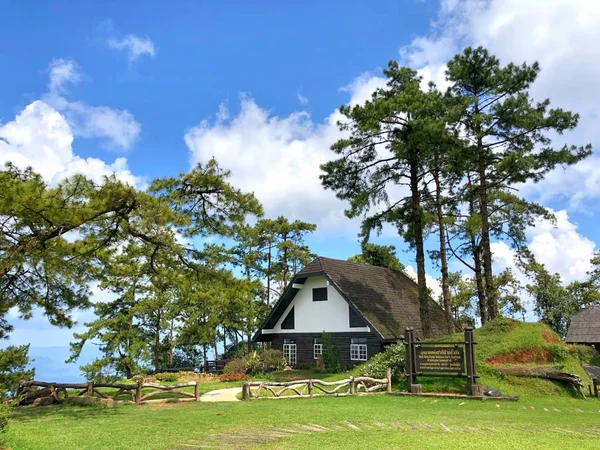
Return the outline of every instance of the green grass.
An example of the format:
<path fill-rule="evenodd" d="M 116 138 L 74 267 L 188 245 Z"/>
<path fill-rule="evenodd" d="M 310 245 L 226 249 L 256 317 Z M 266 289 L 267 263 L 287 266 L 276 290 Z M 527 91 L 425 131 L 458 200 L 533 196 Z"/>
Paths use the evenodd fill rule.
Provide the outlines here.
<path fill-rule="evenodd" d="M 122 405 L 111 408 L 60 406 L 19 408 L 13 412 L 9 428 L 4 437 L 6 444 L 14 450 L 43 450 L 47 449 L 84 450 L 173 449 L 194 440 L 203 442 L 207 435 L 249 433 L 259 436 L 271 426 L 314 423 L 329 426 L 350 422 L 361 427 L 362 431 L 335 431 L 285 438 L 256 448 L 302 449 L 405 448 L 474 448 L 494 449 L 517 448 L 563 449 L 568 448 L 588 449 L 597 448 L 600 435 L 600 400 L 582 400 L 566 397 L 526 398 L 518 402 L 468 401 L 380 395 L 374 396 L 254 401 L 234 403 L 190 403 L 173 405 L 147 406 Z M 439 422 L 447 426 L 472 427 L 485 430 L 485 434 L 445 432 L 438 426 Z M 407 422 L 417 425 L 418 430 L 394 430 L 389 424 L 393 420 L 403 424 Z M 375 420 L 387 425 L 380 431 L 373 424 Z M 435 427 L 435 431 L 425 430 L 422 423 Z M 371 430 L 366 429 L 365 424 L 371 424 Z"/>

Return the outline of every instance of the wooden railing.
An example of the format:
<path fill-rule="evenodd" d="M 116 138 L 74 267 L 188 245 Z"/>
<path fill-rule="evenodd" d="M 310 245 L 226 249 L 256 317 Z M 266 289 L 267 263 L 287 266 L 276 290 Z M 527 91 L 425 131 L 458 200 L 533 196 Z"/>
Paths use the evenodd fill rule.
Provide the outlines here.
<path fill-rule="evenodd" d="M 242 393 L 242 399 L 246 400 L 260 398 L 277 398 L 327 396 L 341 396 L 356 395 L 362 393 L 371 393 L 385 389 L 387 393 L 391 393 L 391 369 L 387 370 L 387 378 L 381 379 L 377 379 L 369 377 L 350 377 L 346 379 L 338 381 L 328 382 L 316 379 L 309 379 L 286 382 L 248 382 L 244 383 Z"/>
<path fill-rule="evenodd" d="M 97 383 L 93 382 L 81 383 L 64 383 L 33 381 L 27 381 L 20 383 L 17 392 L 20 406 L 33 403 L 36 399 L 51 398 L 56 402 L 64 402 L 71 398 L 84 397 L 96 397 L 102 399 L 110 399 L 117 403 L 135 403 L 139 405 L 149 402 L 196 401 L 200 398 L 199 389 L 199 382 L 191 382 L 168 385 L 153 383 L 144 383 L 140 380 L 134 384 L 110 383 Z M 165 394 L 165 393 L 176 394 L 181 397 L 176 397 L 148 400 L 154 397 Z M 194 393 L 182 389 L 194 387 Z M 130 397 L 130 400 L 118 400 L 122 396 Z M 153 389 L 149 392 L 144 393 L 143 389 Z M 113 389 L 112 393 L 106 389 Z"/>
<path fill-rule="evenodd" d="M 202 365 L 198 366 L 178 367 L 164 368 L 159 371 L 163 372 L 173 372 L 190 371 L 202 373 L 214 373 L 219 374 L 223 373 L 224 366 L 232 360 L 230 359 L 223 359 L 219 360 L 209 360 L 205 361 Z"/>

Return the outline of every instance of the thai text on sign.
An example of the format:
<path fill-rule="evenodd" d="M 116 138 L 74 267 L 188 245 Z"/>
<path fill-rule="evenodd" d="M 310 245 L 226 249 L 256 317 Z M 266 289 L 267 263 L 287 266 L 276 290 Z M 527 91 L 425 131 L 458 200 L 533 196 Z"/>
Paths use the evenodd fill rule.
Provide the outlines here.
<path fill-rule="evenodd" d="M 416 372 L 441 372 L 462 373 L 464 370 L 464 349 L 459 347 L 455 348 L 431 347 L 416 347 Z"/>

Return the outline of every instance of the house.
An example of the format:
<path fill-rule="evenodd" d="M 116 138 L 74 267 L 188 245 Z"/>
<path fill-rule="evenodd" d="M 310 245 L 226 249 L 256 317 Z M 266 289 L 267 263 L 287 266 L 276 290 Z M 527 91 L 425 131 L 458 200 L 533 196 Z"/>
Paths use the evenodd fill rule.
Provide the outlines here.
<path fill-rule="evenodd" d="M 387 345 L 403 338 L 405 327 L 414 327 L 417 336 L 422 336 L 417 284 L 404 273 L 371 265 L 322 257 L 318 257 L 295 275 L 253 338 L 254 342 L 269 342 L 272 348 L 281 349 L 289 365 L 313 364 L 322 352 L 321 335 L 323 331 L 331 336 L 332 343 L 340 349 L 342 367 L 348 367 L 362 362 L 379 352 Z M 445 321 L 443 309 L 432 300 L 430 305 L 433 336 L 445 335 Z"/>
<path fill-rule="evenodd" d="M 600 306 L 592 306 L 581 310 L 573 316 L 567 333 L 566 339 L 566 343 L 594 345 L 598 351 L 600 348 Z"/>

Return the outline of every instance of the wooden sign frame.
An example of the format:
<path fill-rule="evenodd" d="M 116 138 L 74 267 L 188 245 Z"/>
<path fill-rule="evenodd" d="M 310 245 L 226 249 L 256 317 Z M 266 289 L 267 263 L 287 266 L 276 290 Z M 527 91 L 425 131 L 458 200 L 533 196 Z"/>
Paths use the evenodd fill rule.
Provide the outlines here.
<path fill-rule="evenodd" d="M 468 392 L 472 393 L 478 377 L 476 373 L 475 362 L 475 343 L 473 337 L 473 328 L 467 326 L 464 330 L 464 342 L 428 342 L 422 343 L 415 340 L 414 328 L 406 328 L 404 339 L 406 354 L 406 367 L 407 387 L 409 392 L 415 392 L 417 378 L 422 376 L 466 378 Z"/>

